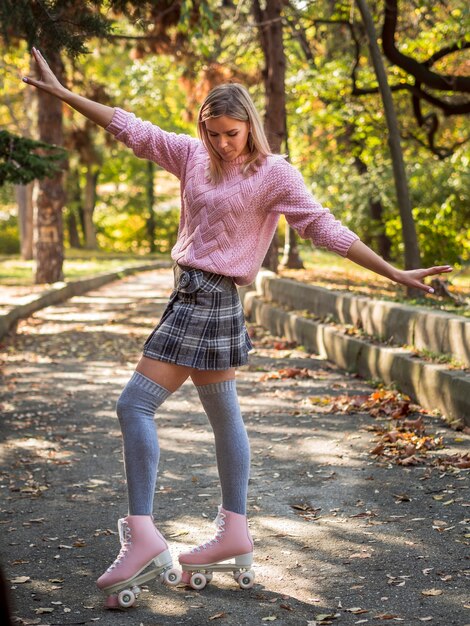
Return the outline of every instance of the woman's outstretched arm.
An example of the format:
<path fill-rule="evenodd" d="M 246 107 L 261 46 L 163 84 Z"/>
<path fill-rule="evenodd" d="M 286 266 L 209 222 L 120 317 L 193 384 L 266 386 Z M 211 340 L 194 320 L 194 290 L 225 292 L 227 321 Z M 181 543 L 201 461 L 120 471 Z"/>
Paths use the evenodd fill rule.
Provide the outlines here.
<path fill-rule="evenodd" d="M 412 288 L 417 288 L 429 293 L 433 293 L 433 289 L 422 282 L 424 278 L 438 274 L 452 272 L 452 267 L 447 265 L 441 266 L 435 266 L 430 268 L 410 270 L 399 270 L 391 265 L 374 252 L 360 240 L 356 240 L 350 247 L 346 257 L 356 263 L 376 273 L 384 276 L 396 282 Z"/>
<path fill-rule="evenodd" d="M 30 77 L 23 77 L 24 82 L 44 91 L 60 99 L 92 121 L 105 128 L 110 124 L 114 114 L 114 108 L 96 102 L 79 95 L 73 93 L 62 85 L 51 70 L 39 50 L 32 48 L 32 54 L 38 68 L 39 79 L 35 79 Z"/>

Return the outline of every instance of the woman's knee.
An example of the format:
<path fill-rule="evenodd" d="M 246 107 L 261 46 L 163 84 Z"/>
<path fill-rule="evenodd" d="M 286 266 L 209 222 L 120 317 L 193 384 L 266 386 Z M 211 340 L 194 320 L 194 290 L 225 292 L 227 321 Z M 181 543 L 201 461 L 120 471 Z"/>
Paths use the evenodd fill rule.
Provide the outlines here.
<path fill-rule="evenodd" d="M 125 420 L 140 419 L 148 419 L 153 420 L 157 409 L 168 397 L 171 393 L 170 391 L 141 373 L 136 371 L 126 385 L 116 403 L 116 412 L 122 425 Z"/>
<path fill-rule="evenodd" d="M 116 403 L 116 413 L 118 418 L 121 423 L 133 413 L 134 404 L 132 401 L 131 395 L 129 392 L 129 384 L 127 384 L 122 391 Z"/>

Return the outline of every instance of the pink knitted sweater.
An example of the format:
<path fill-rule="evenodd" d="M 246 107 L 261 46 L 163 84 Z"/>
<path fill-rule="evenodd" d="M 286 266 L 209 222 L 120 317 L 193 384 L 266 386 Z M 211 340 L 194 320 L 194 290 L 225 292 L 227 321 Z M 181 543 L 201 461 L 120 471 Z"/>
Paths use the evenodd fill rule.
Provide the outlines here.
<path fill-rule="evenodd" d="M 326 248 L 346 257 L 350 245 L 359 238 L 332 216 L 329 210 L 316 201 L 308 191 L 299 172 L 280 155 L 268 156 L 255 173 L 244 176 L 239 169 L 244 156 L 224 164 L 225 175 L 222 183 L 214 184 L 207 179 L 208 154 L 202 141 L 184 134 L 169 133 L 150 123 L 142 121 L 133 114 L 116 108 L 112 121 L 106 129 L 133 150 L 136 155 L 154 161 L 181 180 L 181 212 L 177 242 L 171 252 L 172 259 L 180 264 L 232 277 L 241 286 L 253 281 L 263 261 L 281 215 L 285 215 L 288 222 L 304 239 L 311 239 L 315 245 Z"/>

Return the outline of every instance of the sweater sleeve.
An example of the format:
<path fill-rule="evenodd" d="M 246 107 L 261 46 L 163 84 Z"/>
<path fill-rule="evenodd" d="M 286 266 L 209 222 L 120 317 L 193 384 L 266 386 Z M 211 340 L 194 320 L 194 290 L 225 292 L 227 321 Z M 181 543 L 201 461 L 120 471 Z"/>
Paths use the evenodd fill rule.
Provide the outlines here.
<path fill-rule="evenodd" d="M 143 121 L 132 114 L 116 107 L 113 117 L 106 130 L 112 134 L 120 141 L 133 150 L 136 156 L 153 161 L 171 173 L 181 179 L 191 152 L 199 145 L 200 141 L 188 135 L 166 132 L 159 127 L 147 121 Z"/>
<path fill-rule="evenodd" d="M 307 189 L 302 176 L 295 168 L 283 159 L 274 164 L 264 182 L 267 198 L 268 211 L 279 214 L 284 214 L 287 221 L 303 239 L 310 239 L 316 246 L 326 248 L 345 257 L 352 243 L 360 238 L 357 235 L 342 224 L 339 220 L 334 217 L 328 208 L 322 206 Z"/>

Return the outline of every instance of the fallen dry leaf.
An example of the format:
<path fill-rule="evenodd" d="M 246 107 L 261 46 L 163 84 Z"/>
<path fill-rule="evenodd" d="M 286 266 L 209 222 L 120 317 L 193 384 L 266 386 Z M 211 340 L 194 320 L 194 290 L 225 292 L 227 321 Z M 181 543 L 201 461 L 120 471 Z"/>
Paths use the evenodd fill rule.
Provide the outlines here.
<path fill-rule="evenodd" d="M 403 466 L 416 465 L 422 462 L 421 459 L 417 458 L 414 454 L 410 456 L 406 456 L 405 458 L 400 458 L 396 459 L 396 463 Z"/>
<path fill-rule="evenodd" d="M 427 596 L 438 596 L 442 594 L 443 592 L 442 590 L 434 588 L 430 589 L 424 590 L 421 591 L 422 595 Z"/>
<path fill-rule="evenodd" d="M 365 609 L 363 609 L 359 607 L 354 607 L 347 609 L 349 608 L 343 609 L 347 612 L 354 614 L 359 614 L 368 613 L 369 611 Z"/>
<path fill-rule="evenodd" d="M 379 442 L 370 452 L 370 454 L 375 455 L 380 455 L 385 450 L 385 446 L 383 442 Z"/>
<path fill-rule="evenodd" d="M 419 419 L 413 420 L 404 420 L 401 424 L 402 427 L 417 432 L 424 432 L 425 428 L 424 422 L 422 417 L 417 418 Z"/>
<path fill-rule="evenodd" d="M 267 380 L 277 380 L 281 379 L 302 378 L 312 378 L 307 368 L 297 368 L 289 367 L 287 368 L 283 368 L 276 371 L 271 372 L 262 375 L 259 379 L 260 382 L 263 382 Z"/>
<path fill-rule="evenodd" d="M 11 583 L 14 584 L 21 584 L 32 581 L 30 580 L 32 579 L 28 576 L 20 576 L 10 580 Z"/>
<path fill-rule="evenodd" d="M 433 464 L 443 469 L 446 469 L 450 467 L 453 467 L 461 469 L 466 469 L 470 468 L 470 453 L 464 454 L 457 454 L 437 457 L 433 462 Z"/>
<path fill-rule="evenodd" d="M 294 504 L 290 507 L 297 511 L 299 515 L 308 521 L 315 521 L 319 519 L 318 513 L 321 511 L 321 507 L 316 509 L 309 505 L 304 503 Z"/>
<path fill-rule="evenodd" d="M 372 554 L 371 553 L 363 552 L 358 552 L 360 553 L 355 553 L 351 554 L 349 558 L 360 558 L 358 559 L 372 558 Z"/>

